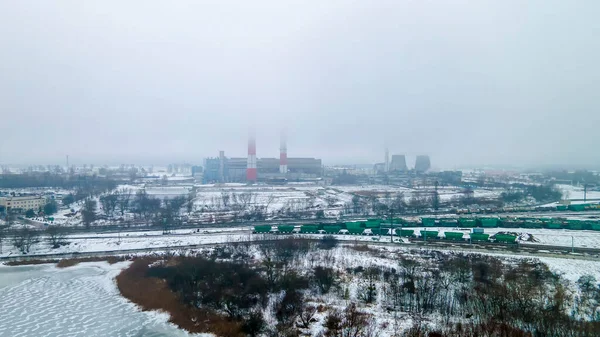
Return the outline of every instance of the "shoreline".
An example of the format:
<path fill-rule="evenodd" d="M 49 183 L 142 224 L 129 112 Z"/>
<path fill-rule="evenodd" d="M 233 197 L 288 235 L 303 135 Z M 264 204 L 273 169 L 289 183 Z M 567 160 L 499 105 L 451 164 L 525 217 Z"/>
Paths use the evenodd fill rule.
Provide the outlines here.
<path fill-rule="evenodd" d="M 121 296 L 134 304 L 142 311 L 156 311 L 168 314 L 169 318 L 168 322 L 189 333 L 196 334 L 208 334 L 212 336 L 219 336 L 244 337 L 239 332 L 239 325 L 209 310 L 198 309 L 186 305 L 180 301 L 178 295 L 172 292 L 164 280 L 152 277 L 145 277 L 150 265 L 156 262 L 166 260 L 160 257 L 140 257 L 133 260 L 130 266 L 120 272 L 114 279 Z"/>

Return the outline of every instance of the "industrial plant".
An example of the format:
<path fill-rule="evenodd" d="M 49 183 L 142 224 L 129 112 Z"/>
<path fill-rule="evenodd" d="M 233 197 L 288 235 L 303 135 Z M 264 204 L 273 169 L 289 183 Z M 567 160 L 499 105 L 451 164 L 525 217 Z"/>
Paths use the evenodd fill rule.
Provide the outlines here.
<path fill-rule="evenodd" d="M 388 148 L 387 150 L 386 148 L 384 162 L 375 164 L 374 169 L 375 174 L 395 175 L 399 175 L 407 173 L 411 171 L 408 166 L 406 160 L 406 156 L 402 154 L 395 154 L 391 156 L 391 161 L 390 161 Z M 414 173 L 422 174 L 428 172 L 431 168 L 431 164 L 429 156 L 425 155 L 418 155 L 415 162 Z"/>
<path fill-rule="evenodd" d="M 247 158 L 230 158 L 226 156 L 224 151 L 220 151 L 218 157 L 206 158 L 204 164 L 203 183 L 219 183 L 240 182 L 253 183 L 257 182 L 284 183 L 288 181 L 302 181 L 315 180 L 321 178 L 323 174 L 323 168 L 321 159 L 311 158 L 288 158 L 286 136 L 282 132 L 280 146 L 280 154 L 279 159 L 275 158 L 257 158 L 256 143 L 256 139 L 254 135 L 250 135 L 248 143 L 248 154 Z"/>

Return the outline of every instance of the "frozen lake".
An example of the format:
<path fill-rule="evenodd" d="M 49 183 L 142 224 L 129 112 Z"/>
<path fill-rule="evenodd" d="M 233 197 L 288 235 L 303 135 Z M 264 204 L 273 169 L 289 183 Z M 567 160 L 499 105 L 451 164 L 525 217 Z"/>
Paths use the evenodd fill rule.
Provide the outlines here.
<path fill-rule="evenodd" d="M 168 323 L 166 315 L 153 312 L 141 312 L 131 303 L 121 297 L 113 279 L 128 262 L 112 265 L 102 263 L 88 263 L 64 269 L 57 268 L 53 265 L 24 266 L 14 267 L 0 266 L 0 308 L 2 308 L 0 318 L 0 336 L 45 336 L 50 337 L 73 336 L 191 336 Z"/>

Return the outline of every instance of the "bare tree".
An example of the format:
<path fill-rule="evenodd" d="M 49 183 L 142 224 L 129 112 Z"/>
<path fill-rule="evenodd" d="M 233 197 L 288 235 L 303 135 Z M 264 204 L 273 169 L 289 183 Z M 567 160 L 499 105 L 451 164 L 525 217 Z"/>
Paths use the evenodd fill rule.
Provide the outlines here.
<path fill-rule="evenodd" d="M 112 217 L 113 214 L 119 201 L 119 195 L 115 193 L 110 193 L 108 194 L 100 197 L 99 199 L 102 206 L 102 208 L 104 212 L 107 217 Z"/>
<path fill-rule="evenodd" d="M 331 312 L 327 317 L 325 321 L 326 330 L 325 335 L 327 337 L 372 337 L 377 336 L 373 322 L 372 315 L 360 311 L 357 307 L 355 303 L 350 303 L 342 313 L 335 311 Z"/>
<path fill-rule="evenodd" d="M 6 214 L 6 222 L 8 227 L 12 226 L 15 222 L 16 218 L 16 216 L 15 212 L 11 209 L 7 209 Z"/>
<path fill-rule="evenodd" d="M 229 202 L 231 197 L 229 193 L 225 192 L 221 192 L 221 198 L 223 206 L 226 210 L 229 206 Z"/>
<path fill-rule="evenodd" d="M 194 192 L 190 192 L 187 197 L 186 206 L 186 210 L 189 215 L 190 212 L 191 214 L 194 209 L 194 204 L 195 194 Z"/>
<path fill-rule="evenodd" d="M 8 226 L 0 226 L 0 254 L 2 254 L 2 244 L 4 239 L 6 235 L 6 227 Z"/>
<path fill-rule="evenodd" d="M 322 294 L 325 294 L 329 292 L 331 288 L 337 286 L 337 276 L 333 268 L 318 266 L 314 268 L 313 280 L 318 287 Z"/>
<path fill-rule="evenodd" d="M 121 216 L 123 216 L 125 211 L 129 208 L 130 201 L 132 192 L 131 193 L 131 189 L 123 188 L 117 192 L 118 198 L 118 205 Z"/>
<path fill-rule="evenodd" d="M 363 286 L 359 289 L 363 289 L 358 292 L 358 298 L 368 304 L 375 302 L 377 298 L 377 293 L 378 291 L 377 286 L 377 282 L 381 274 L 381 270 L 377 267 L 370 267 L 364 271 L 364 275 Z"/>
<path fill-rule="evenodd" d="M 53 226 L 49 226 L 46 230 L 46 234 L 48 235 L 48 240 L 52 248 L 58 248 L 62 245 L 63 245 L 67 244 L 66 239 L 66 230 L 65 228 L 58 225 L 51 225 Z"/>
<path fill-rule="evenodd" d="M 300 314 L 298 316 L 299 319 L 301 324 L 303 328 L 309 328 L 317 311 L 316 307 L 312 305 L 309 305 L 305 303 L 301 310 Z"/>
<path fill-rule="evenodd" d="M 243 209 L 247 209 L 248 206 L 256 199 L 256 195 L 254 193 L 250 192 L 244 192 L 246 193 L 241 193 L 238 198 L 240 202 Z"/>
<path fill-rule="evenodd" d="M 362 208 L 361 202 L 361 198 L 358 195 L 354 195 L 352 198 L 353 213 L 356 214 L 360 213 Z"/>
<path fill-rule="evenodd" d="M 38 242 L 38 232 L 27 227 L 24 227 L 15 231 L 13 237 L 13 244 L 22 254 L 26 254 L 30 252 L 31 247 Z"/>
<path fill-rule="evenodd" d="M 265 207 L 265 211 L 267 211 L 267 213 L 270 206 L 277 198 L 274 194 L 270 194 L 267 199 L 267 201 Z"/>
<path fill-rule="evenodd" d="M 87 198 L 84 202 L 84 204 L 81 211 L 82 216 L 82 220 L 85 226 L 88 227 L 92 224 L 91 223 L 95 221 L 96 217 L 97 202 L 93 199 Z"/>

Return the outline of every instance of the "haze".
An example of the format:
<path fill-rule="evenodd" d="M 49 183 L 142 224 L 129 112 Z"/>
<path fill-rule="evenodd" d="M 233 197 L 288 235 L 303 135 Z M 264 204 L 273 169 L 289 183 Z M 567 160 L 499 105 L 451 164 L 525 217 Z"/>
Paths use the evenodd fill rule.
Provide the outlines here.
<path fill-rule="evenodd" d="M 2 132 L 0 164 L 63 163 L 67 153 L 74 163 L 166 163 L 170 161 L 198 162 L 223 150 L 230 156 L 245 156 L 248 129 L 256 129 L 258 157 L 278 157 L 280 129 L 287 129 L 289 156 L 321 157 L 325 164 L 382 162 L 385 145 L 395 154 L 430 154 L 434 168 L 467 165 L 563 165 L 599 167 L 599 69 L 600 3 L 596 1 L 180 1 L 75 1 L 0 1 L 0 104 Z"/>

